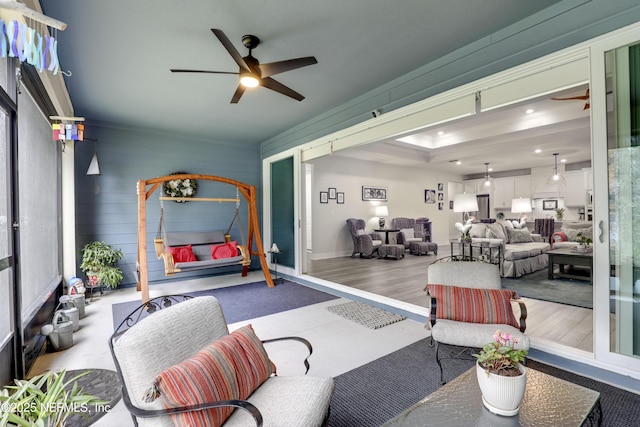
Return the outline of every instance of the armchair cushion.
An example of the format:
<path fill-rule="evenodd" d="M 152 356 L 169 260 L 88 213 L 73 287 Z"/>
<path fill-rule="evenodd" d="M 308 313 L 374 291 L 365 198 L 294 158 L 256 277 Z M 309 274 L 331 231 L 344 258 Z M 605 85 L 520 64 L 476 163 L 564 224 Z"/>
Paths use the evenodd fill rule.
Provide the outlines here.
<path fill-rule="evenodd" d="M 516 328 L 520 326 L 513 312 L 510 300 L 516 296 L 515 291 L 499 289 L 475 288 L 462 287 L 433 284 L 428 284 L 429 295 L 437 300 L 436 312 L 436 318 L 453 320 L 463 322 L 487 324 L 508 324 Z"/>
<path fill-rule="evenodd" d="M 404 235 L 405 240 L 406 239 L 412 239 L 415 237 L 413 228 L 404 228 L 399 231 Z"/>

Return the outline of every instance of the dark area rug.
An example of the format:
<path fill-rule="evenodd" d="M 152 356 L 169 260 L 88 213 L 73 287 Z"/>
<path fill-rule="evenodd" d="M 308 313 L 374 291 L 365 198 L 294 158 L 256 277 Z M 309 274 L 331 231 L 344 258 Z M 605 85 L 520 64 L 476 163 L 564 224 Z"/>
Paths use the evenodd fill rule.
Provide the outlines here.
<path fill-rule="evenodd" d="M 331 405 L 330 427 L 378 427 L 441 387 L 439 383 L 439 370 L 435 360 L 435 347 L 431 347 L 427 338 L 339 376 L 335 378 L 335 390 Z M 591 379 L 540 363 L 530 360 L 527 366 L 542 372 L 600 392 L 603 417 L 602 427 L 624 427 L 637 425 L 640 418 L 640 396 Z M 445 377 L 449 379 L 456 377 L 473 366 L 475 361 L 467 360 L 449 359 L 444 361 Z M 424 426 L 430 425 L 427 419 Z"/>
<path fill-rule="evenodd" d="M 593 308 L 593 287 L 589 281 L 585 281 L 570 279 L 562 279 L 548 280 L 548 270 L 544 269 L 518 278 L 502 278 L 502 287 L 508 289 L 516 291 L 520 296 L 547 301 L 587 308 Z M 575 270 L 578 275 L 580 270 Z"/>
<path fill-rule="evenodd" d="M 285 280 L 279 280 L 275 287 L 269 288 L 264 281 L 250 283 L 228 287 L 187 293 L 185 294 L 195 296 L 212 295 L 220 301 L 227 323 L 233 323 L 310 305 L 338 298 L 337 296 L 322 292 L 297 283 Z M 139 300 L 112 305 L 114 328 L 119 325 L 124 318 L 141 305 Z"/>

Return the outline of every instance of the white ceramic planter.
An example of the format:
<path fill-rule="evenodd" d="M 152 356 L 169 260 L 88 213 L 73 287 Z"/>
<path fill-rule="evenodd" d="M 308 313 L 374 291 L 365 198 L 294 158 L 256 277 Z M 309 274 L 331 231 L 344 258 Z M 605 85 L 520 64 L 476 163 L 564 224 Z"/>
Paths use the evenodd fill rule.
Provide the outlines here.
<path fill-rule="evenodd" d="M 523 375 L 513 377 L 509 377 L 488 373 L 476 362 L 476 369 L 478 381 L 483 397 L 483 403 L 490 412 L 501 415 L 509 416 L 516 415 L 519 410 L 520 404 L 524 396 L 526 385 L 526 368 L 520 364 L 518 366 Z"/>

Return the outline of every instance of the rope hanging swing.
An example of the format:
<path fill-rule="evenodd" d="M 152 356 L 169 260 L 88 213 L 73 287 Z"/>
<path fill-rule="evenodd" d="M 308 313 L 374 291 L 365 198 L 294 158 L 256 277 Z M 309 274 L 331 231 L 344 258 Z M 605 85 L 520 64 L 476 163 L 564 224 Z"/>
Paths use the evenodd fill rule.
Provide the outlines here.
<path fill-rule="evenodd" d="M 161 201 L 182 199 L 184 198 L 159 196 L 161 204 L 159 225 L 154 243 L 156 255 L 165 260 L 165 274 L 170 275 L 180 272 L 238 264 L 243 266 L 242 275 L 246 276 L 248 272 L 251 256 L 258 256 L 265 279 L 269 288 L 274 286 L 268 266 L 259 229 L 255 186 L 248 185 L 231 179 L 216 176 L 196 174 L 174 174 L 145 180 L 139 180 L 137 184 L 138 204 L 138 269 L 139 275 L 138 290 L 142 292 L 142 302 L 149 301 L 146 230 L 146 204 L 149 197 L 166 182 L 177 179 L 184 180 L 188 179 L 215 181 L 236 186 L 236 198 L 207 198 L 187 197 L 183 201 L 206 202 L 236 202 L 236 212 L 226 231 L 174 233 L 167 232 L 164 221 L 164 207 Z M 242 243 L 237 248 L 240 254 L 227 260 L 200 261 L 176 263 L 168 248 L 172 246 L 186 245 L 193 243 L 203 246 L 213 243 L 230 243 L 230 233 L 234 223 L 237 223 Z M 239 211 L 241 194 L 248 204 L 248 220 L 246 242 Z"/>

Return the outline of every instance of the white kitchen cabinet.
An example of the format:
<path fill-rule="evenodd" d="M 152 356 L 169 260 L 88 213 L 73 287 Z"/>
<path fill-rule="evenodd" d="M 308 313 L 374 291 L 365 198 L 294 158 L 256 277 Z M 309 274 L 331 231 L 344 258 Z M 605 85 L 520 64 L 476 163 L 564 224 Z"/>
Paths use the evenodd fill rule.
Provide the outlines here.
<path fill-rule="evenodd" d="M 584 207 L 585 203 L 586 188 L 585 173 L 582 171 L 578 171 L 574 172 L 567 172 L 564 176 L 567 184 L 563 192 L 565 206 L 570 207 Z"/>
<path fill-rule="evenodd" d="M 531 198 L 532 194 L 532 184 L 530 174 L 525 176 L 518 176 L 514 177 L 514 198 Z"/>
<path fill-rule="evenodd" d="M 511 202 L 514 197 L 515 191 L 514 182 L 514 178 L 511 177 L 507 178 L 498 178 L 494 180 L 495 187 L 493 200 L 492 207 L 495 209 L 503 209 L 511 207 Z"/>

